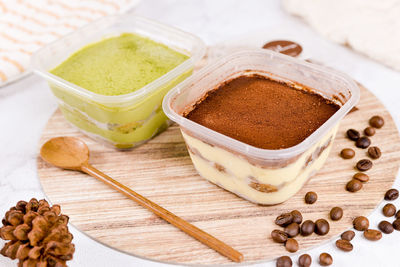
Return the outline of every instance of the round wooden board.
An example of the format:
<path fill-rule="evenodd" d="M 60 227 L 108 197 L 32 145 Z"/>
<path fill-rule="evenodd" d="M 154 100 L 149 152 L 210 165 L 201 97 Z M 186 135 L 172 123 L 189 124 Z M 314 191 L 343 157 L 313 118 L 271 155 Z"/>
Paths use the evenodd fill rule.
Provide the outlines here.
<path fill-rule="evenodd" d="M 92 140 L 68 124 L 59 111 L 54 113 L 43 132 L 40 145 L 50 138 L 58 136 L 72 136 L 79 137 L 87 143 L 91 151 L 91 163 L 115 179 L 218 238 L 242 252 L 246 263 L 269 260 L 287 253 L 282 245 L 271 241 L 270 232 L 277 227 L 274 223 L 275 216 L 298 208 L 303 214 L 304 219 L 328 218 L 328 213 L 333 206 L 341 206 L 344 210 L 344 217 L 338 222 L 330 221 L 331 229 L 327 236 L 297 237 L 302 251 L 323 243 L 351 227 L 352 218 L 359 215 L 369 215 L 381 201 L 386 190 L 390 188 L 394 181 L 400 164 L 400 138 L 396 127 L 389 113 L 373 94 L 361 86 L 361 101 L 357 106 L 359 110 L 351 113 L 343 119 L 328 160 L 322 169 L 293 198 L 282 204 L 274 206 L 259 206 L 242 199 L 208 182 L 198 175 L 192 165 L 178 127 L 174 125 L 151 141 L 130 151 L 119 151 Z M 172 226 L 114 190 L 91 177 L 78 172 L 62 170 L 51 166 L 38 158 L 38 175 L 44 191 L 50 201 L 61 205 L 63 213 L 68 215 L 72 224 L 91 237 L 108 246 L 133 255 L 164 262 L 186 264 L 230 264 L 230 261 Z M 360 159 L 368 157 L 365 150 L 355 148 L 354 143 L 345 138 L 345 131 L 351 127 L 362 131 L 368 124 L 368 119 L 375 114 L 383 116 L 386 123 L 371 139 L 373 144 L 379 146 L 383 153 L 382 157 L 374 162 L 374 166 L 368 173 L 371 178 L 361 191 L 352 194 L 345 190 L 345 185 L 355 172 L 354 165 Z M 356 150 L 356 158 L 344 160 L 338 156 L 340 150 L 348 146 Z M 306 192 L 311 190 L 318 193 L 318 201 L 313 205 L 305 205 L 303 198 Z"/>

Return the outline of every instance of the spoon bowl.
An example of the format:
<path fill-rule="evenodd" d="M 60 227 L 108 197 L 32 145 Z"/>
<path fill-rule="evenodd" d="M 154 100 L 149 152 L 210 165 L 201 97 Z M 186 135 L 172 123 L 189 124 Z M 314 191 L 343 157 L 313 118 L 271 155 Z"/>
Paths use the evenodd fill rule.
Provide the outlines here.
<path fill-rule="evenodd" d="M 87 146 L 84 142 L 77 138 L 71 137 L 57 137 L 49 140 L 43 145 L 40 151 L 41 157 L 47 162 L 56 166 L 60 168 L 72 170 L 81 170 L 81 166 L 88 162 L 89 158 L 89 150 Z"/>

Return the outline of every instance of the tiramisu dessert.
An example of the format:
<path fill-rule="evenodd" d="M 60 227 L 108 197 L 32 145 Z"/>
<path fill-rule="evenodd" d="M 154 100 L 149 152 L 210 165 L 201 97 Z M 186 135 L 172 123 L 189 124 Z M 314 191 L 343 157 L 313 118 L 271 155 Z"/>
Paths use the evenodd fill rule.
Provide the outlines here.
<path fill-rule="evenodd" d="M 258 75 L 251 75 L 238 77 L 227 81 L 210 91 L 204 96 L 183 115 L 188 119 L 210 129 L 244 143 L 261 149 L 278 150 L 292 147 L 302 142 L 323 124 L 341 107 L 306 88 L 302 87 L 295 88 L 291 85 L 280 82 Z M 187 143 L 190 155 L 200 175 L 225 188 L 256 203 L 267 204 L 273 204 L 281 202 L 295 193 L 312 173 L 321 167 L 328 155 L 333 138 L 332 133 L 323 139 L 311 149 L 302 155 L 299 160 L 278 164 L 272 168 L 261 166 L 246 157 L 239 157 L 233 152 L 192 137 L 190 132 L 183 130 L 183 135 Z"/>
<path fill-rule="evenodd" d="M 286 84 L 269 79 L 259 75 L 242 76 L 226 82 L 207 94 L 185 117 L 208 128 L 245 143 L 263 149 L 282 149 L 294 146 L 301 142 L 317 129 L 339 109 L 338 105 L 306 89 L 296 89 Z"/>
<path fill-rule="evenodd" d="M 260 204 L 269 205 L 281 203 L 295 194 L 311 176 L 321 168 L 327 159 L 341 119 L 354 105 L 358 100 L 359 92 L 355 83 L 344 75 L 285 56 L 265 50 L 236 52 L 205 68 L 173 89 L 164 100 L 163 107 L 168 117 L 179 124 L 191 158 L 195 168 L 202 177 L 250 201 Z"/>

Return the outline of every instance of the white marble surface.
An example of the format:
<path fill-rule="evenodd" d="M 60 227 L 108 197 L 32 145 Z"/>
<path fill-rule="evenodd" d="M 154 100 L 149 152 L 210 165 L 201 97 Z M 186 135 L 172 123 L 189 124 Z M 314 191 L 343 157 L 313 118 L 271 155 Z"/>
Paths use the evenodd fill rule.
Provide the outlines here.
<path fill-rule="evenodd" d="M 288 25 L 298 36 L 301 32 L 302 41 L 306 48 L 307 54 L 337 69 L 344 71 L 369 88 L 378 96 L 390 111 L 398 126 L 400 125 L 400 74 L 351 51 L 322 39 L 296 19 L 292 18 L 281 10 L 279 1 L 249 0 L 245 1 L 227 0 L 195 0 L 165 0 L 161 1 L 147 0 L 142 2 L 134 12 L 175 26 L 198 35 L 210 46 L 226 40 L 239 38 L 251 32 L 280 33 L 280 27 L 284 25 L 283 38 L 287 33 Z M 37 178 L 36 167 L 37 145 L 41 132 L 47 121 L 56 108 L 56 103 L 45 82 L 40 77 L 31 76 L 0 89 L 0 123 L 2 131 L 0 138 L 0 214 L 4 214 L 6 210 L 19 200 L 33 197 L 40 198 L 44 197 Z M 354 250 L 350 253 L 345 253 L 336 249 L 332 241 L 306 252 L 312 255 L 315 263 L 319 254 L 325 251 L 331 253 L 334 259 L 334 266 L 398 266 L 398 251 L 400 240 L 400 232 L 396 232 L 375 243 L 366 241 L 359 233 L 354 241 Z M 94 241 L 70 226 L 76 246 L 75 259 L 68 264 L 72 267 L 81 266 L 95 267 L 118 266 L 167 266 L 157 263 L 144 260 L 118 252 Z M 383 218 L 379 209 L 369 217 L 373 228 Z M 16 266 L 15 262 L 0 256 L 0 266 Z M 274 262 L 260 264 L 257 266 L 275 266 Z M 400 207 L 400 199 L 394 203 Z M 297 254 L 291 258 L 297 261 Z M 399 181 L 395 186 L 399 188 Z M 4 242 L 0 241 L 0 247 Z"/>

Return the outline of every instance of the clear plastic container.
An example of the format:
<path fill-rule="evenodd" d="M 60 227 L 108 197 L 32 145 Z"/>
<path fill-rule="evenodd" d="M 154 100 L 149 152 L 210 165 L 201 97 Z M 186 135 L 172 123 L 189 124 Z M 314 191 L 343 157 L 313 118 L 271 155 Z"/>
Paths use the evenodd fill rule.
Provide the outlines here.
<path fill-rule="evenodd" d="M 164 99 L 163 104 L 164 111 L 169 118 L 179 124 L 193 162 L 199 174 L 208 180 L 244 198 L 256 203 L 269 205 L 283 202 L 295 194 L 307 180 L 311 176 L 321 168 L 327 158 L 337 131 L 340 120 L 344 117 L 359 100 L 359 89 L 353 80 L 344 74 L 290 57 L 267 50 L 258 49 L 234 53 L 212 64 L 205 67 L 169 92 Z M 242 75 L 255 74 L 266 76 L 278 81 L 304 85 L 325 98 L 333 101 L 339 105 L 340 109 L 313 133 L 299 144 L 289 148 L 278 150 L 261 149 L 236 140 L 207 128 L 183 117 L 184 112 L 188 110 L 209 91 L 215 89 L 223 82 Z"/>
<path fill-rule="evenodd" d="M 59 107 L 67 120 L 91 136 L 105 140 L 118 148 L 131 148 L 148 140 L 161 131 L 168 127 L 168 120 L 161 108 L 162 99 L 167 92 L 176 85 L 191 75 L 194 66 L 203 56 L 205 52 L 205 45 L 198 37 L 174 28 L 141 17 L 128 15 L 123 15 L 107 17 L 90 24 L 46 46 L 33 55 L 32 66 L 35 72 L 47 80 L 54 94 L 59 99 Z M 95 43 L 105 38 L 117 36 L 123 33 L 134 33 L 163 44 L 179 52 L 189 56 L 187 60 L 169 72 L 138 90 L 128 94 L 112 96 L 107 96 L 94 93 L 54 75 L 49 71 L 63 62 L 72 54 L 88 44 Z"/>

